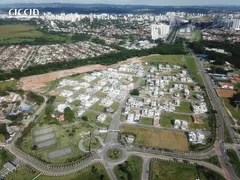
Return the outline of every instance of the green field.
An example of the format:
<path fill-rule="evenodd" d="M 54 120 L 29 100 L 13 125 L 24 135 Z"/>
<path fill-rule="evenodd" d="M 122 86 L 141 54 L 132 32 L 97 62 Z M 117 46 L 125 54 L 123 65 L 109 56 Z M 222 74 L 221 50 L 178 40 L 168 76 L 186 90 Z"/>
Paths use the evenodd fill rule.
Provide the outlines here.
<path fill-rule="evenodd" d="M 151 166 L 151 171 L 150 175 L 152 180 L 158 180 L 162 179 L 171 180 L 194 180 L 198 178 L 200 178 L 202 180 L 224 180 L 224 178 L 220 175 L 207 169 L 203 167 L 200 167 L 196 168 L 196 166 L 194 166 L 183 164 L 174 163 L 157 160 L 153 160 Z"/>
<path fill-rule="evenodd" d="M 12 161 L 13 160 L 13 156 L 4 149 L 0 149 L 0 169 L 3 168 L 4 164 L 8 162 L 8 161 Z"/>
<path fill-rule="evenodd" d="M 16 170 L 11 172 L 6 178 L 6 180 L 31 180 L 40 173 L 38 172 L 34 169 L 31 168 L 27 166 L 22 166 L 16 169 Z"/>
<path fill-rule="evenodd" d="M 114 172 L 118 180 L 128 179 L 135 180 L 140 180 L 141 178 L 142 160 L 140 157 L 136 156 L 130 156 L 125 162 L 114 167 Z"/>
<path fill-rule="evenodd" d="M 201 85 L 203 85 L 203 81 L 199 71 L 198 72 L 198 67 L 194 59 L 191 55 L 187 55 L 189 56 L 185 56 L 185 58 L 187 62 L 188 69 L 190 74 L 193 78 L 193 80 L 197 82 Z"/>
<path fill-rule="evenodd" d="M 17 82 L 16 80 L 9 80 L 5 81 L 1 81 L 0 84 L 0 90 L 5 90 L 9 88 L 14 89 L 16 88 Z"/>
<path fill-rule="evenodd" d="M 163 127 L 172 128 L 174 127 L 174 123 L 173 125 L 175 119 L 183 120 L 187 121 L 189 125 L 189 129 L 192 130 L 201 129 L 205 129 L 209 130 L 210 129 L 208 124 L 208 120 L 206 119 L 203 120 L 204 124 L 197 124 L 193 123 L 191 116 L 179 114 L 169 113 L 165 113 L 161 116 L 160 121 L 160 125 Z"/>
<path fill-rule="evenodd" d="M 53 34 L 49 33 L 41 32 L 37 26 L 25 24 L 14 24 L 9 25 L 0 25 L 0 44 L 4 44 L 4 45 L 8 44 L 25 43 L 32 43 L 36 44 L 49 43 L 56 43 L 71 42 L 71 35 L 69 34 L 65 34 L 61 33 L 57 34 Z"/>
<path fill-rule="evenodd" d="M 231 149 L 227 150 L 227 153 L 229 157 L 230 161 L 231 165 L 232 163 L 233 169 L 234 169 L 237 176 L 240 177 L 240 158 L 239 160 L 238 156 L 234 150 L 229 150 Z"/>
<path fill-rule="evenodd" d="M 199 41 L 203 38 L 202 37 L 201 31 L 196 31 L 195 33 L 194 31 L 193 41 Z"/>
<path fill-rule="evenodd" d="M 158 63 L 173 65 L 177 65 L 181 66 L 186 65 L 186 59 L 185 61 L 181 55 L 151 55 L 153 56 L 149 56 L 142 59 L 142 60 L 147 62 L 151 65 L 155 65 L 157 66 L 160 64 Z"/>

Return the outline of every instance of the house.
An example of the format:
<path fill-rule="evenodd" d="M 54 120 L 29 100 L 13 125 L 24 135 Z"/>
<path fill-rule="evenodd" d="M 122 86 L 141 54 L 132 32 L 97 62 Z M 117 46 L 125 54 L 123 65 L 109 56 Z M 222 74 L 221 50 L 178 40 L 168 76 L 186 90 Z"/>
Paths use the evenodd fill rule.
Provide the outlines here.
<path fill-rule="evenodd" d="M 194 144 L 205 144 L 206 143 L 205 140 L 206 140 L 205 135 L 200 132 L 189 132 L 188 137 L 189 135 L 189 142 L 193 143 Z"/>
<path fill-rule="evenodd" d="M 97 121 L 101 122 L 102 124 L 106 118 L 106 114 L 102 114 L 104 113 L 101 114 L 97 116 Z"/>
<path fill-rule="evenodd" d="M 64 114 L 61 114 L 58 118 L 59 121 L 64 121 Z"/>
<path fill-rule="evenodd" d="M 129 135 L 125 136 L 125 139 L 128 144 L 132 144 L 134 142 L 135 138 L 133 135 Z"/>
<path fill-rule="evenodd" d="M 233 91 L 234 87 L 233 84 L 228 82 L 219 82 L 219 86 L 220 84 L 221 88 L 226 89 L 232 89 Z"/>

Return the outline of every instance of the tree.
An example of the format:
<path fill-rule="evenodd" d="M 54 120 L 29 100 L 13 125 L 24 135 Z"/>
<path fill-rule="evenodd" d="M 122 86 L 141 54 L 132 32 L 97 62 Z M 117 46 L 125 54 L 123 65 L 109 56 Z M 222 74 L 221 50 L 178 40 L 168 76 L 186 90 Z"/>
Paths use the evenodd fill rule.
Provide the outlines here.
<path fill-rule="evenodd" d="M 83 116 L 82 119 L 84 121 L 88 121 L 88 117 L 87 116 Z"/>
<path fill-rule="evenodd" d="M 68 122 L 72 122 L 75 118 L 75 114 L 74 113 L 71 109 L 70 107 L 66 107 L 64 110 L 64 119 L 68 121 Z"/>
<path fill-rule="evenodd" d="M 53 105 L 49 105 L 46 107 L 45 114 L 49 117 L 52 113 L 53 115 L 54 109 Z"/>
<path fill-rule="evenodd" d="M 130 94 L 135 96 L 139 96 L 139 90 L 137 89 L 133 89 L 130 93 Z"/>

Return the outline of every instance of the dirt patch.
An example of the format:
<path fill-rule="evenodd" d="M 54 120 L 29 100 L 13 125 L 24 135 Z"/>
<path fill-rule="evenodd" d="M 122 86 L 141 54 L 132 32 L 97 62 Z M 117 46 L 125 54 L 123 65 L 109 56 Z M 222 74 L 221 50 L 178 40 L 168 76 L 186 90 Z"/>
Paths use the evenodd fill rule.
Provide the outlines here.
<path fill-rule="evenodd" d="M 39 75 L 30 76 L 21 78 L 20 81 L 21 86 L 23 90 L 28 91 L 30 90 L 36 92 L 41 92 L 41 93 L 46 91 L 47 83 L 63 77 L 70 76 L 76 74 L 90 72 L 97 70 L 102 70 L 113 67 L 118 66 L 123 64 L 128 63 L 140 62 L 140 58 L 136 57 L 135 58 L 131 58 L 124 61 L 119 62 L 115 64 L 109 66 L 99 65 L 100 64 L 84 66 L 76 68 L 65 70 L 57 71 Z"/>
<path fill-rule="evenodd" d="M 220 89 L 216 89 L 216 91 L 220 97 L 229 98 L 233 96 L 234 93 L 235 95 L 236 91 L 232 90 Z"/>
<path fill-rule="evenodd" d="M 75 74 L 88 72 L 96 70 L 101 70 L 106 68 L 106 66 L 100 65 L 88 65 L 90 66 L 85 66 L 77 68 L 65 70 L 57 71 L 49 73 L 38 75 L 30 76 L 21 78 L 20 81 L 21 85 L 23 90 L 29 90 L 37 92 L 44 92 L 44 90 L 46 90 L 47 83 L 66 76 L 70 76 Z"/>
<path fill-rule="evenodd" d="M 163 148 L 181 151 L 189 151 L 189 149 L 187 137 L 183 132 L 170 131 L 154 129 L 146 128 L 141 128 L 133 126 L 126 126 L 122 128 L 121 127 L 121 132 L 128 133 L 132 133 L 136 135 L 136 138 L 134 142 L 137 145 L 146 145 L 144 146 Z"/>

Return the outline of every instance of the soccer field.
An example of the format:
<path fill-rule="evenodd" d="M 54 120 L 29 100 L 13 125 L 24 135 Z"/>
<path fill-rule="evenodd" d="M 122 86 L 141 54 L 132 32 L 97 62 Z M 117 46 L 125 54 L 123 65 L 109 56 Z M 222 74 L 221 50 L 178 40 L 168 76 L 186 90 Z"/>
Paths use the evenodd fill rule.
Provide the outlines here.
<path fill-rule="evenodd" d="M 121 128 L 120 132 L 123 133 L 132 133 L 136 135 L 136 138 L 134 143 L 137 145 L 142 145 L 152 147 L 164 148 L 173 150 L 184 151 L 189 151 L 189 149 L 187 137 L 183 132 L 170 131 L 155 129 L 146 128 L 142 128 L 134 126 L 126 126 Z"/>

